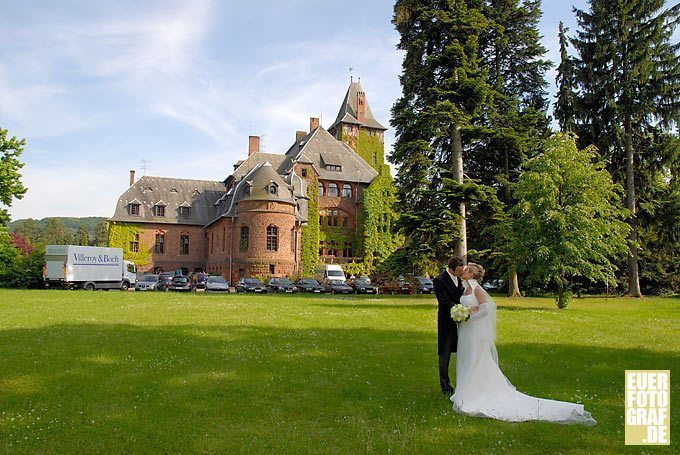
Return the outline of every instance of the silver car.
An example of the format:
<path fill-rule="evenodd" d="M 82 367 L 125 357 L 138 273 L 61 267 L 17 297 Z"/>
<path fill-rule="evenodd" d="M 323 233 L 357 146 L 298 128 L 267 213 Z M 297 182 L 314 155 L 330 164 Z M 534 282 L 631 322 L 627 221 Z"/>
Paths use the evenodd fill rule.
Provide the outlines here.
<path fill-rule="evenodd" d="M 157 290 L 159 281 L 159 275 L 151 274 L 141 276 L 138 280 L 135 287 L 136 291 L 152 291 Z"/>
<path fill-rule="evenodd" d="M 229 285 L 225 278 L 221 276 L 208 276 L 206 282 L 205 292 L 229 292 Z"/>

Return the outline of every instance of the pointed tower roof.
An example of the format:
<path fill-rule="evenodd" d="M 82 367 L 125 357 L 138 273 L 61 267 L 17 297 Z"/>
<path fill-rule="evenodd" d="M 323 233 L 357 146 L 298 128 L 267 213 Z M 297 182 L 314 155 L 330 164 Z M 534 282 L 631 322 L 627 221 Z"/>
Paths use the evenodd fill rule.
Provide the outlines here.
<path fill-rule="evenodd" d="M 365 93 L 359 82 L 351 82 L 345 97 L 342 103 L 335 121 L 329 130 L 332 130 L 337 125 L 341 123 L 348 123 L 355 124 L 369 128 L 384 130 L 387 129 L 376 120 L 373 115 L 367 100 L 365 102 L 365 110 L 363 122 L 358 120 L 358 111 L 357 107 L 358 93 Z"/>

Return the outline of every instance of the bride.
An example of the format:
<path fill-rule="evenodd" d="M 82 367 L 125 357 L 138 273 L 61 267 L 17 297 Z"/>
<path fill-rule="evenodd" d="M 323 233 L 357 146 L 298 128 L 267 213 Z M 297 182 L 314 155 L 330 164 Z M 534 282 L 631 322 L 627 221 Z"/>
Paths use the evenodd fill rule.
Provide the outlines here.
<path fill-rule="evenodd" d="M 514 422 L 535 420 L 569 424 L 582 424 L 590 426 L 597 424 L 590 413 L 584 410 L 583 405 L 528 396 L 516 390 L 500 370 L 495 345 L 496 319 L 496 305 L 478 282 L 483 278 L 484 270 L 479 264 L 469 263 L 461 277 L 468 283 L 460 302 L 471 309 L 471 316 L 469 320 L 458 324 L 458 341 L 456 363 L 456 383 L 455 392 L 450 398 L 453 403 L 453 409 L 459 413 L 472 416 L 485 417 Z"/>

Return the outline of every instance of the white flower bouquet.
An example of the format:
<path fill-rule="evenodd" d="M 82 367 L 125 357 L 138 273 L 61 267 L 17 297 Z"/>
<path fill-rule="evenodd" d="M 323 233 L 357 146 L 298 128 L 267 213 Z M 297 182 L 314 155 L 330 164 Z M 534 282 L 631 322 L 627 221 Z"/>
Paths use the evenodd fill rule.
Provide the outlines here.
<path fill-rule="evenodd" d="M 470 317 L 471 313 L 470 309 L 466 306 L 462 304 L 456 304 L 451 309 L 451 317 L 454 321 L 458 323 L 467 321 Z"/>

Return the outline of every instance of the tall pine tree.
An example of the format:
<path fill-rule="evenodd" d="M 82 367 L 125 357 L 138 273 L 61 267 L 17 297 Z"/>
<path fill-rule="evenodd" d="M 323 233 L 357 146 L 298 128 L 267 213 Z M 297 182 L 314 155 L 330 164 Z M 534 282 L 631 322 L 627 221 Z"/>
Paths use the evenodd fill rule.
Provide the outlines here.
<path fill-rule="evenodd" d="M 547 84 L 545 74 L 551 63 L 545 59 L 546 50 L 540 43 L 538 25 L 541 14 L 539 0 L 489 0 L 484 3 L 483 12 L 489 24 L 481 35 L 479 53 L 483 65 L 488 68 L 489 99 L 482 116 L 476 120 L 477 128 L 467 163 L 467 171 L 470 176 L 483 184 L 497 189 L 497 196 L 504 205 L 502 216 L 496 216 L 493 229 L 488 229 L 489 221 L 486 217 L 488 202 L 470 214 L 471 229 L 474 239 L 471 243 L 481 249 L 492 247 L 495 268 L 508 276 L 508 292 L 510 296 L 520 296 L 516 267 L 508 253 L 513 234 L 507 213 L 515 203 L 510 186 L 517 181 L 523 161 L 540 149 L 542 140 L 546 138 L 548 129 L 547 106 Z"/>
<path fill-rule="evenodd" d="M 560 20 L 559 27 L 560 63 L 557 69 L 556 83 L 558 88 L 554 110 L 554 115 L 560 126 L 561 132 L 573 132 L 575 120 L 575 103 L 573 63 L 568 53 L 568 48 L 569 42 L 566 34 L 568 30 Z"/>
<path fill-rule="evenodd" d="M 678 57 L 679 43 L 671 44 L 672 34 L 678 20 L 680 4 L 664 10 L 663 0 L 590 0 L 590 11 L 575 10 L 579 28 L 572 42 L 578 54 L 574 61 L 574 75 L 578 85 L 578 92 L 575 127 L 583 145 L 595 144 L 603 155 L 610 160 L 610 169 L 616 180 L 625 182 L 626 206 L 631 213 L 630 224 L 628 264 L 628 294 L 637 297 L 641 296 L 638 265 L 637 192 L 641 174 L 664 158 L 654 152 L 665 149 L 658 143 L 669 138 L 665 133 L 677 125 L 680 96 L 680 65 Z"/>
<path fill-rule="evenodd" d="M 393 22 L 401 37 L 398 48 L 405 51 L 401 80 L 402 96 L 392 108 L 392 123 L 396 131 L 396 141 L 391 159 L 399 168 L 396 180 L 398 195 L 404 212 L 400 220 L 400 228 L 408 237 L 407 248 L 411 265 L 433 268 L 434 264 L 443 262 L 452 252 L 465 258 L 467 252 L 464 195 L 467 189 L 463 184 L 463 153 L 465 149 L 465 138 L 473 126 L 473 119 L 479 116 L 485 104 L 488 93 L 486 74 L 479 60 L 479 38 L 487 24 L 482 11 L 482 2 L 473 0 L 396 0 Z"/>

